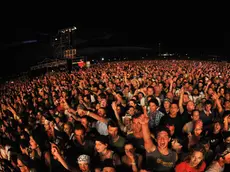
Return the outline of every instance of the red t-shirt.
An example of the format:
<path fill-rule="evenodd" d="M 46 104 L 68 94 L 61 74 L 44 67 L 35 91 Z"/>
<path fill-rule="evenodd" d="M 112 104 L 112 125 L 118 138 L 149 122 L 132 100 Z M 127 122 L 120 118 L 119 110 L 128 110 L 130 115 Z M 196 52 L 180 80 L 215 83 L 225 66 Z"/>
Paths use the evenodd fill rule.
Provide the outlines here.
<path fill-rule="evenodd" d="M 190 166 L 187 162 L 182 162 L 176 166 L 175 171 L 176 172 L 204 172 L 204 171 L 206 167 L 206 163 L 204 161 L 202 164 L 199 169 L 194 168 Z"/>

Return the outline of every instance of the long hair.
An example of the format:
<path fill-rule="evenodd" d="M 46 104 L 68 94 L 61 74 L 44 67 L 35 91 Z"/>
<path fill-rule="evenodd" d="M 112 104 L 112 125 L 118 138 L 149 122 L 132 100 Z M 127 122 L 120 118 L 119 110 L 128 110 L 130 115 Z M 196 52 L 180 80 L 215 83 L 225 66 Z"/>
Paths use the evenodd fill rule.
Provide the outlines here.
<path fill-rule="evenodd" d="M 194 168 L 199 169 L 200 168 L 202 164 L 205 160 L 205 152 L 206 154 L 205 148 L 202 144 L 199 144 L 195 145 L 195 146 L 191 148 L 191 150 L 189 154 L 184 160 L 185 162 L 189 163 L 194 152 L 201 152 L 203 155 L 203 160 Z"/>

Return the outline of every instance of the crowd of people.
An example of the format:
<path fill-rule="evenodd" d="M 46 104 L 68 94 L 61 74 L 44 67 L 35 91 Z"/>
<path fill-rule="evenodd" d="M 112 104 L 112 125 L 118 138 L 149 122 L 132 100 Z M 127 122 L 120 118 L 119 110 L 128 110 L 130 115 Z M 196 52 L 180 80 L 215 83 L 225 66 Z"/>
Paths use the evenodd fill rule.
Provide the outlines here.
<path fill-rule="evenodd" d="M 0 171 L 43 172 L 62 172 L 66 171 L 75 172 L 116 172 L 139 172 L 200 172 L 204 171 L 211 172 L 229 171 L 230 156 L 230 64 L 221 62 L 170 60 L 152 60 L 150 61 L 136 61 L 116 62 L 99 64 L 90 68 L 85 68 L 71 73 L 63 72 L 53 72 L 37 77 L 26 80 L 18 80 L 1 85 L 0 99 L 1 103 L 0 118 Z"/>

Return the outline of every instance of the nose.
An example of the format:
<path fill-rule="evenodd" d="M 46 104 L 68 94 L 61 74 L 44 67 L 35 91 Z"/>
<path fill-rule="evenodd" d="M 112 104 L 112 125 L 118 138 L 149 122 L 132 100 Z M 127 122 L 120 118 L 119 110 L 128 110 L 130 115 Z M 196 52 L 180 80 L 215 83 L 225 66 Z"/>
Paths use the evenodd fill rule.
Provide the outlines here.
<path fill-rule="evenodd" d="M 196 157 L 195 159 L 194 157 L 193 162 L 196 163 L 197 159 Z"/>

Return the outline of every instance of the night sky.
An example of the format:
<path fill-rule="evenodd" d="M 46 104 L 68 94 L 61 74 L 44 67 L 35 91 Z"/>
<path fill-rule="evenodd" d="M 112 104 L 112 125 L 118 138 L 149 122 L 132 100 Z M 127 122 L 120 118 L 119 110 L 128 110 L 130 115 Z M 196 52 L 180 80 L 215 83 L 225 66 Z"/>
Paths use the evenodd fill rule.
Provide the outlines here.
<path fill-rule="evenodd" d="M 90 39 L 90 36 L 101 35 L 110 35 L 111 38 L 103 40 L 103 45 L 112 47 L 115 46 L 134 46 L 157 49 L 158 42 L 161 42 L 162 51 L 185 53 L 201 53 L 213 55 L 218 55 L 226 57 L 230 55 L 229 49 L 230 43 L 230 33 L 221 24 L 209 19 L 198 16 L 196 19 L 190 18 L 183 19 L 184 15 L 181 15 L 182 18 L 178 19 L 178 17 L 170 15 L 163 16 L 162 14 L 154 15 L 142 15 L 142 11 L 138 11 L 135 15 L 128 13 L 114 14 L 113 12 L 108 13 L 108 11 L 100 11 L 100 14 L 93 11 L 90 14 L 86 11 L 76 13 L 77 9 L 61 13 L 62 12 L 56 13 L 51 9 L 41 10 L 28 9 L 25 11 L 20 11 L 15 15 L 3 20 L 4 25 L 1 29 L 1 51 L 4 52 L 1 58 L 5 59 L 1 64 L 1 72 L 2 76 L 11 71 L 12 71 L 23 63 L 32 64 L 33 58 L 25 58 L 20 50 L 22 41 L 37 39 L 39 34 L 46 38 L 47 34 L 56 33 L 58 29 L 60 29 L 71 26 L 76 26 L 79 30 L 79 38 L 84 39 Z M 8 66 L 9 71 L 3 70 L 3 66 Z M 45 56 L 44 54 L 39 54 L 40 57 Z M 18 53 L 14 53 L 16 48 Z M 119 10 L 115 12 L 119 13 Z M 18 61 L 15 63 L 12 61 Z"/>

